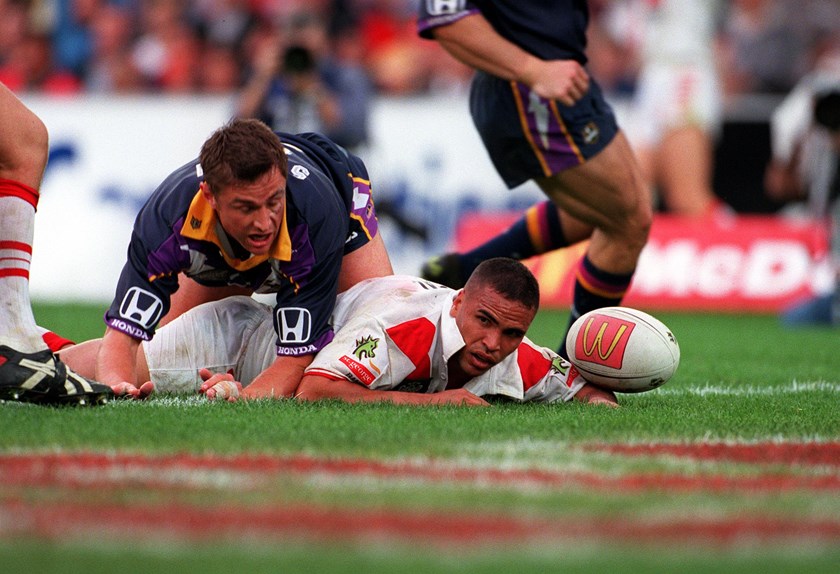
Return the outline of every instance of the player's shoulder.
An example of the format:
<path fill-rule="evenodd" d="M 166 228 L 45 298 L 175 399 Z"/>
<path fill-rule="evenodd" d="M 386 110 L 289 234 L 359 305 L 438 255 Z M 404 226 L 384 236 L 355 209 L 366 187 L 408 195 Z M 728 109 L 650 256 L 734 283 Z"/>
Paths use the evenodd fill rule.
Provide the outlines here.
<path fill-rule="evenodd" d="M 402 316 L 406 311 L 413 312 L 418 309 L 424 312 L 431 312 L 443 302 L 453 296 L 454 291 L 441 285 L 427 281 L 417 277 L 408 275 L 391 275 L 367 279 L 353 286 L 341 296 L 348 301 L 353 300 L 356 305 L 372 308 L 372 313 L 381 316 L 396 314 Z"/>
<path fill-rule="evenodd" d="M 160 184 L 150 196 L 138 215 L 138 222 L 150 219 L 155 222 L 168 227 L 185 214 L 196 193 L 198 193 L 200 184 L 203 180 L 203 172 L 197 158 L 172 171 Z"/>
<path fill-rule="evenodd" d="M 313 162 L 342 164 L 347 162 L 348 153 L 344 148 L 321 133 L 309 132 L 294 134 L 275 131 L 283 144 L 288 158 L 293 163 L 309 163 Z"/>

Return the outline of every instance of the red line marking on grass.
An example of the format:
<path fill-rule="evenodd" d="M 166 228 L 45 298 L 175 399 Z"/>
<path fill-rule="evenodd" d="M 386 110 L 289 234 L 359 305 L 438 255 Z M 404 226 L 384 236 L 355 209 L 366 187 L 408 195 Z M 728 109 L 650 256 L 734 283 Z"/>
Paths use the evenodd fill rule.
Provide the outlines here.
<path fill-rule="evenodd" d="M 840 492 L 840 476 L 822 470 L 818 475 L 767 473 L 737 476 L 713 474 L 631 473 L 611 477 L 592 472 L 534 469 L 504 469 L 466 466 L 444 461 L 411 462 L 321 458 L 301 455 L 280 456 L 222 456 L 181 454 L 165 455 L 82 453 L 40 454 L 0 454 L 0 537 L 19 534 L 55 539 L 83 538 L 116 531 L 127 537 L 237 540 L 250 537 L 287 538 L 295 536 L 328 540 L 393 539 L 409 543 L 419 539 L 442 543 L 529 542 L 602 539 L 647 542 L 704 542 L 725 544 L 740 541 L 763 542 L 783 540 L 840 541 L 840 520 L 776 516 L 762 514 L 686 519 L 674 515 L 645 519 L 581 516 L 563 519 L 485 512 L 355 508 L 270 502 L 258 508 L 252 504 L 213 503 L 212 491 L 233 492 L 277 488 L 284 475 L 362 480 L 409 480 L 493 488 L 580 489 L 629 493 L 638 491 L 772 493 L 789 490 Z M 581 445 L 574 447 L 629 456 L 671 455 L 705 459 L 827 467 L 835 466 L 838 443 L 770 444 L 755 445 Z M 114 502 L 109 493 L 117 489 L 149 493 L 150 488 L 171 491 L 175 497 L 205 488 L 211 491 L 201 504 L 174 502 Z M 56 489 L 44 503 L 32 498 L 32 488 Z M 82 498 L 67 497 L 69 491 Z"/>
<path fill-rule="evenodd" d="M 840 540 L 840 522 L 825 520 L 800 520 L 759 516 L 715 519 L 664 519 L 651 521 L 605 518 L 578 518 L 562 521 L 546 518 L 521 518 L 495 514 L 351 509 L 309 506 L 290 506 L 263 508 L 221 506 L 212 508 L 175 504 L 144 506 L 106 504 L 94 505 L 70 502 L 33 506 L 14 502 L 0 503 L 0 514 L 11 533 L 35 535 L 44 538 L 64 540 L 108 533 L 108 539 L 139 536 L 145 539 L 169 539 L 173 536 L 194 540 L 239 540 L 249 538 L 312 538 L 326 540 L 400 540 L 413 543 L 427 541 L 448 544 L 508 541 L 538 543 L 567 540 L 642 542 L 698 542 L 725 544 L 747 541 L 807 540 L 811 543 Z"/>
<path fill-rule="evenodd" d="M 594 472 L 538 469 L 508 469 L 462 466 L 446 462 L 427 461 L 421 462 L 322 458 L 300 455 L 255 456 L 251 455 L 222 456 L 182 454 L 154 456 L 141 454 L 53 453 L 43 454 L 0 455 L 0 485 L 63 486 L 96 488 L 141 485 L 147 488 L 217 488 L 220 481 L 235 482 L 242 489 L 261 485 L 278 474 L 323 475 L 338 477 L 366 477 L 516 488 L 532 487 L 553 489 L 581 487 L 624 492 L 654 490 L 689 492 L 697 491 L 720 492 L 726 491 L 771 492 L 802 490 L 829 491 L 840 490 L 840 474 L 753 474 L 741 475 L 668 473 L 664 472 L 636 473 L 608 476 Z M 629 455 L 645 455 L 678 452 L 704 452 L 705 445 L 690 446 L 680 445 L 583 445 L 584 449 L 604 450 Z M 774 460 L 773 449 L 781 446 L 768 444 L 763 446 L 767 462 Z M 833 449 L 838 445 L 816 443 L 808 450 Z"/>

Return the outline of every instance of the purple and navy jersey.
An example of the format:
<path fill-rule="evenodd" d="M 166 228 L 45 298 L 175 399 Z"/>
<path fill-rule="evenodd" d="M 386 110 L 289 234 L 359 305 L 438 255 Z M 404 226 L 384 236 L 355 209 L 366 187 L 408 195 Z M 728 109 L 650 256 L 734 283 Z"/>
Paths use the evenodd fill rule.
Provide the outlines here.
<path fill-rule="evenodd" d="M 370 197 L 370 184 L 366 168 L 360 159 L 318 134 L 278 134 L 286 150 L 288 161 L 285 216 L 278 238 L 267 256 L 254 256 L 231 244 L 212 209 L 199 190 L 204 175 L 197 159 L 176 170 L 155 191 L 137 216 L 128 251 L 128 257 L 121 274 L 113 303 L 104 316 L 107 326 L 138 339 L 150 340 L 159 321 L 169 311 L 171 295 L 178 289 L 178 274 L 182 273 L 205 286 L 243 286 L 258 293 L 275 293 L 274 322 L 278 355 L 300 355 L 314 353 L 333 339 L 333 332 L 329 321 L 335 302 L 342 256 L 368 241 L 376 234 L 377 224 Z"/>
<path fill-rule="evenodd" d="M 418 33 L 425 38 L 432 38 L 431 29 L 446 25 L 472 14 L 480 13 L 502 37 L 543 60 L 576 60 L 582 65 L 586 65 L 586 31 L 589 19 L 587 0 L 419 0 Z"/>

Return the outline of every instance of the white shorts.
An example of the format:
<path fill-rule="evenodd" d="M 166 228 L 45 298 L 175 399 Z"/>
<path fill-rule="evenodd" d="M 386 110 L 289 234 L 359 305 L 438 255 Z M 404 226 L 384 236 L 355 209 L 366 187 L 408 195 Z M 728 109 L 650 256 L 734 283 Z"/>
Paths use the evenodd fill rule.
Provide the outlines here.
<path fill-rule="evenodd" d="M 647 66 L 640 74 L 632 112 L 626 133 L 631 142 L 636 145 L 651 147 L 658 145 L 669 130 L 684 126 L 695 125 L 716 136 L 722 122 L 722 101 L 714 64 L 705 65 L 655 64 Z"/>
<path fill-rule="evenodd" d="M 276 359 L 276 337 L 273 325 L 271 307 L 246 296 L 237 296 L 201 305 L 187 312 L 160 329 L 152 340 L 143 344 L 151 380 L 155 383 L 157 392 L 186 393 L 196 393 L 202 382 L 198 374 L 199 368 L 206 368 L 215 373 L 231 372 L 234 378 L 246 386 Z"/>

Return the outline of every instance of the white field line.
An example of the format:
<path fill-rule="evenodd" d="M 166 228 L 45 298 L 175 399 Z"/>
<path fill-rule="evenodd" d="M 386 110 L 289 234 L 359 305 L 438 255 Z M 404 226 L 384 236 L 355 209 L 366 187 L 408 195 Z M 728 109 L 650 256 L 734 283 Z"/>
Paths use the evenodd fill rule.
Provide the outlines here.
<path fill-rule="evenodd" d="M 779 386 L 733 385 L 717 385 L 709 383 L 704 385 L 665 387 L 660 388 L 653 392 L 668 395 L 685 395 L 708 396 L 712 395 L 727 396 L 769 396 L 816 392 L 825 393 L 840 393 L 840 382 L 816 381 L 801 382 L 794 380 L 790 384 Z"/>

